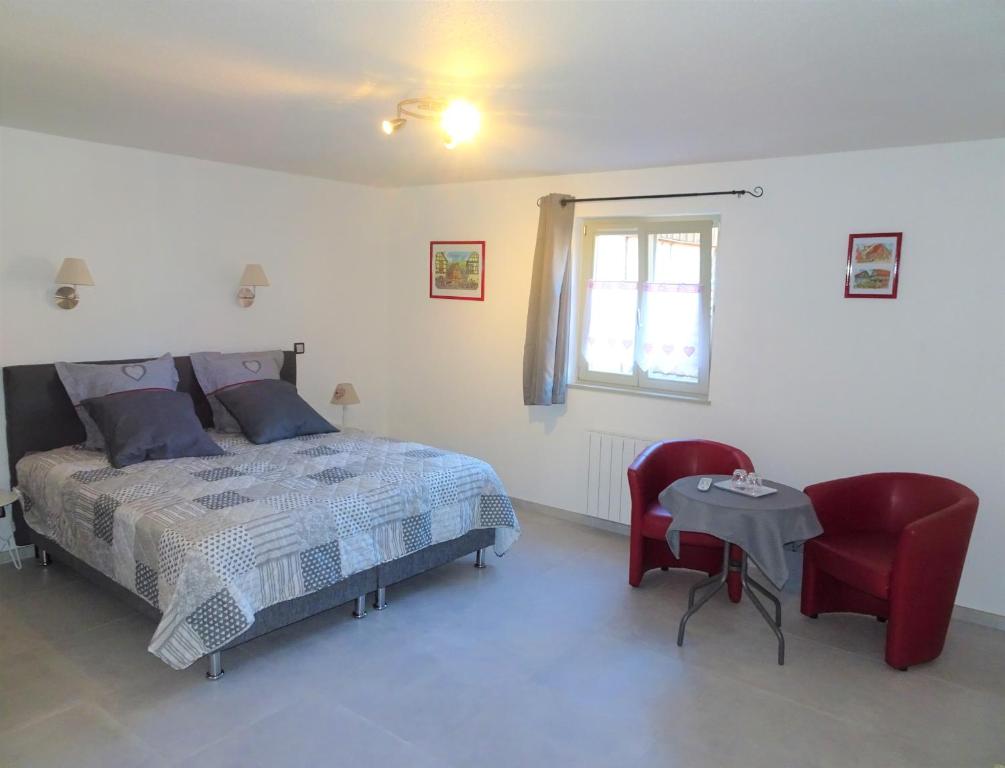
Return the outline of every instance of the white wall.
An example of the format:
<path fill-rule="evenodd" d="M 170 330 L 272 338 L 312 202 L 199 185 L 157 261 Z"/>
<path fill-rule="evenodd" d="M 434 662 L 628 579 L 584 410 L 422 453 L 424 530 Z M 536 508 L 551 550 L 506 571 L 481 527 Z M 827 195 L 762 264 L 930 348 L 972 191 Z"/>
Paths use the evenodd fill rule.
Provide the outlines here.
<path fill-rule="evenodd" d="M 958 603 L 1005 615 L 1001 554 L 1005 547 L 1005 351 L 1002 300 L 1005 281 L 1005 140 L 649 170 L 414 188 L 395 193 L 397 232 L 393 246 L 394 370 L 391 379 L 389 423 L 396 434 L 479 455 L 494 464 L 513 495 L 568 510 L 584 510 L 587 429 L 598 429 L 651 438 L 708 437 L 743 447 L 766 476 L 795 485 L 867 471 L 908 470 L 947 475 L 971 486 L 982 500 Z M 721 213 L 710 405 L 572 389 L 566 407 L 527 408 L 522 405 L 521 372 L 527 302 L 537 218 L 536 197 L 549 191 L 588 196 L 765 187 L 762 200 L 723 198 L 582 204 L 577 216 Z M 843 299 L 843 276 L 849 232 L 904 231 L 900 298 L 893 301 Z M 427 299 L 428 242 L 433 239 L 487 240 L 487 287 L 485 303 Z"/>
<path fill-rule="evenodd" d="M 564 509 L 583 510 L 587 428 L 654 438 L 705 436 L 742 446 L 767 476 L 795 485 L 880 468 L 947 474 L 973 487 L 983 500 L 958 603 L 1005 615 L 1000 559 L 1005 542 L 1005 432 L 1002 286 L 1005 282 L 1005 140 L 738 163 L 416 188 L 392 192 L 0 128 L 0 364 L 190 352 L 202 348 L 238 350 L 307 343 L 308 354 L 300 358 L 301 388 L 313 404 L 333 419 L 340 415 L 326 404 L 335 381 L 353 380 L 364 402 L 351 410 L 354 424 L 479 455 L 495 465 L 513 495 Z M 719 213 L 721 224 L 710 406 L 576 389 L 562 409 L 522 406 L 521 365 L 538 196 L 551 191 L 587 196 L 749 187 L 759 184 L 767 191 L 761 200 L 724 198 L 580 205 L 578 216 Z M 900 298 L 895 301 L 845 300 L 841 294 L 849 232 L 904 231 Z M 428 300 L 428 242 L 433 239 L 487 239 L 487 290 L 485 303 Z M 97 282 L 72 312 L 56 309 L 49 298 L 56 269 L 64 256 L 84 256 Z M 249 311 L 238 308 L 233 298 L 241 268 L 250 261 L 263 262 L 272 282 Z M 6 480 L 6 458 L 0 445 L 0 483 Z"/>
<path fill-rule="evenodd" d="M 295 341 L 305 341 L 307 353 L 297 359 L 301 392 L 322 414 L 337 420 L 342 414 L 327 402 L 337 381 L 354 381 L 363 403 L 351 409 L 351 423 L 379 430 L 386 429 L 386 262 L 379 218 L 388 193 L 359 186 L 68 139 L 0 128 L 0 365 L 54 361 L 108 359 L 214 349 L 232 351 L 291 347 Z M 50 299 L 57 268 L 66 256 L 84 257 L 97 285 L 80 288 L 81 304 L 71 311 L 59 310 Z M 262 289 L 253 308 L 241 309 L 234 298 L 246 262 L 262 262 L 272 285 Z M 8 481 L 5 447 L 0 444 L 0 487 Z"/>

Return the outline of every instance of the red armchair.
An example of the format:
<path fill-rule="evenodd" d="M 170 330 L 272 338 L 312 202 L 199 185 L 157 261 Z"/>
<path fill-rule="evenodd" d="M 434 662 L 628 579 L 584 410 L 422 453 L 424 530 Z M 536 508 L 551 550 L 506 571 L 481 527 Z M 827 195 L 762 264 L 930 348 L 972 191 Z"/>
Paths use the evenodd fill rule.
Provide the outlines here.
<path fill-rule="evenodd" d="M 671 513 L 659 505 L 658 496 L 668 485 L 685 476 L 720 474 L 731 475 L 736 468 L 753 471 L 751 460 L 743 451 L 725 444 L 706 440 L 678 440 L 657 443 L 644 450 L 628 468 L 627 473 L 632 503 L 629 582 L 634 587 L 639 586 L 646 571 L 659 567 L 665 570 L 670 567 L 697 570 L 713 575 L 721 571 L 723 558 L 723 540 L 701 533 L 681 532 L 680 559 L 674 557 L 666 541 L 666 533 L 672 521 Z M 739 550 L 733 546 L 729 560 L 737 562 L 737 569 L 729 574 L 727 588 L 731 600 L 738 603 L 742 594 L 739 566 Z"/>
<path fill-rule="evenodd" d="M 811 499 L 825 533 L 805 544 L 801 601 L 801 613 L 814 618 L 825 612 L 852 612 L 876 616 L 881 621 L 888 620 L 885 657 L 888 664 L 900 670 L 936 658 L 942 651 L 978 506 L 978 497 L 967 487 L 946 478 L 910 473 L 878 473 L 820 483 L 803 489 Z"/>

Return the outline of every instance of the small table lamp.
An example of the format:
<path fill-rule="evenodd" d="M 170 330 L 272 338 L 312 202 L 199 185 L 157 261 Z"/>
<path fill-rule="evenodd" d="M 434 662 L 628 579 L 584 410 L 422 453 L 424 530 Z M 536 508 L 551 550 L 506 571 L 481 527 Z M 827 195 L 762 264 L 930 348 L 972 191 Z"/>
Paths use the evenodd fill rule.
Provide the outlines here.
<path fill-rule="evenodd" d="M 335 389 L 330 403 L 342 406 L 342 428 L 346 427 L 347 406 L 361 403 L 360 399 L 352 383 L 338 383 Z"/>

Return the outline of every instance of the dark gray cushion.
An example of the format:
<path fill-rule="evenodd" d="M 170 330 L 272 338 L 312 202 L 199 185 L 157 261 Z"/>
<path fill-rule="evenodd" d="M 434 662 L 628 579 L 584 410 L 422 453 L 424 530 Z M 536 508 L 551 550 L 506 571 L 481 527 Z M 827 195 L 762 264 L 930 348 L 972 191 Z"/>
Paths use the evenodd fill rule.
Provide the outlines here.
<path fill-rule="evenodd" d="M 273 351 L 223 354 L 218 352 L 191 353 L 190 357 L 196 377 L 210 404 L 213 414 L 215 429 L 220 432 L 237 433 L 241 431 L 239 424 L 215 396 L 218 390 L 246 382 L 270 379 L 275 380 L 280 378 L 280 372 L 284 363 L 283 351 Z"/>
<path fill-rule="evenodd" d="M 263 380 L 238 385 L 217 391 L 217 397 L 235 419 L 248 439 L 255 444 L 262 444 L 304 435 L 335 432 L 339 431 L 306 403 L 298 394 L 295 385 L 279 380 Z"/>
<path fill-rule="evenodd" d="M 130 363 L 97 364 L 57 362 L 55 366 L 60 379 L 84 426 L 86 434 L 85 448 L 102 451 L 105 447 L 100 432 L 86 411 L 81 406 L 82 401 L 124 391 L 155 389 L 176 390 L 179 379 L 173 358 L 169 353 L 158 358 Z"/>
<path fill-rule="evenodd" d="M 113 467 L 119 468 L 144 461 L 186 457 L 223 455 L 224 451 L 207 435 L 195 412 L 192 399 L 188 393 L 158 390 L 147 390 L 118 393 L 85 400 L 80 404 L 94 421 L 103 436 L 109 461 Z"/>

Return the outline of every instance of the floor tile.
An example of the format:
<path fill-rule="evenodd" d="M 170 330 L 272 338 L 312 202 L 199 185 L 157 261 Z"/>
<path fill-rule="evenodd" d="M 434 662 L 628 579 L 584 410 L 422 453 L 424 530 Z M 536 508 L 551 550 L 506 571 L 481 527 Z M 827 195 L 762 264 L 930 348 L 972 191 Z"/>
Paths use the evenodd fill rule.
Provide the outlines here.
<path fill-rule="evenodd" d="M 327 697 L 317 694 L 308 694 L 293 704 L 258 721 L 236 730 L 228 736 L 180 763 L 185 766 L 284 766 L 288 765 L 365 766 L 401 765 L 413 768 L 432 768 L 441 764 L 416 747 L 396 737 L 378 725 L 356 714 Z"/>
<path fill-rule="evenodd" d="M 282 708 L 295 700 L 296 691 L 278 689 L 270 683 L 267 666 L 254 671 L 255 659 L 239 648 L 227 653 L 224 665 L 226 675 L 218 681 L 207 681 L 204 677 L 204 668 L 200 663 L 166 678 L 158 676 L 156 683 L 140 677 L 133 686 L 118 687 L 100 694 L 96 700 L 131 733 L 158 754 L 168 759 L 178 759 L 194 753 L 236 729 Z"/>
<path fill-rule="evenodd" d="M 7 657 L 0 664 L 0 742 L 10 730 L 69 708 L 95 695 L 96 691 L 87 679 L 78 673 L 62 656 L 49 650 L 41 649 Z"/>
<path fill-rule="evenodd" d="M 6 734 L 0 740 L 0 765 L 12 768 L 53 768 L 57 766 L 72 766 L 76 768 L 106 768 L 112 764 L 117 768 L 153 768 L 165 765 L 162 760 L 133 737 L 107 713 L 93 704 L 84 702 Z"/>

